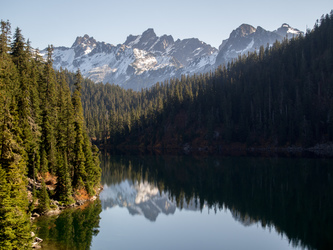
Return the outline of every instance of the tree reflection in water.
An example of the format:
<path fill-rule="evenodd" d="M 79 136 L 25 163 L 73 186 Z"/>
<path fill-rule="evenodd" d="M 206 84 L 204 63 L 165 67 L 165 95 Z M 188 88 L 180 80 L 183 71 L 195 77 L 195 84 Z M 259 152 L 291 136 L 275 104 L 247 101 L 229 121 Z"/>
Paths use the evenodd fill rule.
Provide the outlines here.
<path fill-rule="evenodd" d="M 93 236 L 96 236 L 99 232 L 99 223 L 100 219 L 99 215 L 102 210 L 99 198 L 97 201 L 87 203 L 80 208 L 74 209 L 66 209 L 58 216 L 51 216 L 49 217 L 45 216 L 36 221 L 37 235 L 45 241 L 42 244 L 44 249 L 64 249 L 69 250 L 90 249 Z"/>
<path fill-rule="evenodd" d="M 321 249 L 333 249 L 333 201 L 332 160 L 297 158 L 226 157 L 155 156 L 112 156 L 105 154 L 102 158 L 102 183 L 107 186 L 118 184 L 126 180 L 139 183 L 147 182 L 158 188 L 161 193 L 169 194 L 170 198 L 175 200 L 177 207 L 181 209 L 188 204 L 197 202 L 198 209 L 202 209 L 204 205 L 217 212 L 222 209 L 230 209 L 234 219 L 240 222 L 245 226 L 255 223 L 259 224 L 263 227 L 274 228 L 278 233 L 285 234 L 293 245 L 310 248 Z"/>

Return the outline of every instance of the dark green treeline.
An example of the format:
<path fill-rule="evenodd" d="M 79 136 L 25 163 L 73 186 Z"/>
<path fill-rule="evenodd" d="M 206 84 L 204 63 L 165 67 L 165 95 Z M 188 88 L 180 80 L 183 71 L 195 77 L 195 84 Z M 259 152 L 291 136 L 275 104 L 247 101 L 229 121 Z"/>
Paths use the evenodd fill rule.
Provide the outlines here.
<path fill-rule="evenodd" d="M 82 79 L 78 71 L 75 76 L 75 91 L 71 94 L 64 71 L 54 71 L 52 64 L 52 46 L 48 46 L 48 53 L 46 61 L 42 60 L 37 51 L 32 49 L 23 37 L 20 28 L 16 29 L 12 40 L 10 22 L 1 21 L 0 50 L 0 188 L 0 249 L 22 249 L 30 247 L 30 217 L 28 212 L 34 209 L 33 204 L 35 199 L 39 198 L 39 205 L 38 209 L 42 212 L 49 209 L 50 196 L 65 204 L 71 203 L 77 190 L 84 190 L 92 196 L 94 189 L 100 182 L 100 172 L 97 148 L 93 150 L 86 131 L 83 115 L 80 92 Z M 52 193 L 47 190 L 43 179 L 46 175 L 55 177 L 56 188 Z M 33 180 L 38 180 L 42 182 L 42 190 L 27 191 L 28 177 Z M 30 202 L 29 206 L 28 195 Z"/>
<path fill-rule="evenodd" d="M 270 47 L 260 47 L 259 51 L 242 56 L 227 65 L 221 67 L 210 73 L 173 79 L 157 84 L 150 88 L 137 92 L 109 84 L 94 84 L 86 80 L 84 85 L 82 98 L 85 116 L 90 136 L 96 138 L 99 143 L 111 145 L 124 145 L 166 147 L 177 147 L 186 143 L 194 147 L 225 144 L 237 142 L 247 145 L 259 145 L 282 146 L 295 144 L 305 147 L 333 140 L 333 12 L 317 21 L 313 29 L 307 31 L 306 35 L 279 42 Z"/>

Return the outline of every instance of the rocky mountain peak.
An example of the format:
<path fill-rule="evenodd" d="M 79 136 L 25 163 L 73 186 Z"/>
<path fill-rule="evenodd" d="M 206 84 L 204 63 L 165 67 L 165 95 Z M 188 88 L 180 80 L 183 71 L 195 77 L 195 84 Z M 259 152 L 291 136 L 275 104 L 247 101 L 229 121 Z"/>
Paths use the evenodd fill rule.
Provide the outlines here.
<path fill-rule="evenodd" d="M 139 36 L 129 35 L 126 40 L 124 44 L 125 45 L 129 46 L 129 45 L 135 41 Z"/>
<path fill-rule="evenodd" d="M 256 32 L 256 28 L 255 28 L 252 26 L 248 24 L 244 24 L 240 25 L 237 29 L 233 31 L 230 35 L 231 38 L 244 37 L 249 35 L 255 32 Z"/>
<path fill-rule="evenodd" d="M 301 31 L 292 27 L 288 24 L 287 23 L 283 23 L 281 26 L 281 27 L 274 31 L 277 34 L 283 37 L 286 37 L 288 34 L 288 38 L 290 38 L 294 36 L 300 35 L 304 34 Z"/>
<path fill-rule="evenodd" d="M 262 27 L 258 27 L 259 30 L 248 24 L 242 24 L 236 29 L 232 31 L 228 39 L 223 40 L 221 46 L 220 44 L 219 50 L 227 50 L 233 47 L 232 49 L 239 51 L 240 49 L 241 48 L 245 46 L 245 47 L 251 42 L 252 38 L 249 37 L 252 36 L 258 31 L 259 33 L 263 31 Z"/>
<path fill-rule="evenodd" d="M 159 38 L 156 35 L 153 29 L 151 28 L 148 29 L 141 34 L 143 35 L 134 36 L 132 35 L 128 36 L 124 44 L 124 45 L 139 49 L 148 51 L 151 49 L 152 45 L 154 45 Z"/>
<path fill-rule="evenodd" d="M 92 37 L 88 36 L 90 35 L 85 34 L 83 37 L 79 36 L 76 39 L 71 48 L 74 49 L 75 55 L 75 57 L 79 57 L 80 56 L 89 54 L 97 45 L 97 41 Z"/>
<path fill-rule="evenodd" d="M 268 32 L 260 26 L 257 26 L 256 31 L 254 32 L 261 34 L 259 33 Z"/>
<path fill-rule="evenodd" d="M 91 46 L 97 43 L 97 42 L 94 38 L 89 36 L 90 35 L 85 34 L 83 37 L 79 36 L 76 39 L 72 46 L 72 48 L 79 46 Z"/>
<path fill-rule="evenodd" d="M 294 35 L 298 35 L 302 33 L 298 30 L 293 28 L 284 22 L 281 27 L 274 31 L 269 31 L 259 26 L 256 29 L 252 26 L 247 24 L 243 24 L 236 29 L 232 31 L 228 39 L 224 40 L 219 48 L 219 52 L 216 58 L 216 65 L 224 64 L 241 55 L 258 50 L 262 46 L 272 45 L 277 41 L 281 41 L 285 38 L 291 39 Z"/>
<path fill-rule="evenodd" d="M 155 33 L 153 28 L 150 28 L 148 29 L 142 33 L 141 37 L 143 38 L 141 39 L 153 39 L 157 37 Z"/>

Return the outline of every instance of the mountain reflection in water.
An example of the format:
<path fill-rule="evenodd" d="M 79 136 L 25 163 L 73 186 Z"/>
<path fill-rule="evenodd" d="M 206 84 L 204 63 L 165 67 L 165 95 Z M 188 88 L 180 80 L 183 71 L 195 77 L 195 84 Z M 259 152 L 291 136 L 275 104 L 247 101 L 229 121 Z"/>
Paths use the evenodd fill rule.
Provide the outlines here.
<path fill-rule="evenodd" d="M 172 215 L 176 209 L 176 205 L 168 197 L 165 193 L 160 194 L 158 189 L 147 182 L 143 182 L 139 183 L 137 181 L 133 182 L 129 180 L 125 180 L 118 184 L 109 186 L 104 185 L 104 189 L 100 196 L 102 204 L 102 208 L 105 209 L 111 208 L 117 205 L 120 207 L 126 207 L 131 215 L 143 215 L 151 221 L 155 221 L 159 213 L 163 213 L 167 215 L 171 213 Z"/>
<path fill-rule="evenodd" d="M 264 158 L 256 157 L 221 157 L 159 156 L 141 157 L 115 156 L 105 155 L 103 158 L 102 181 L 104 185 L 104 190 L 100 197 L 103 209 L 116 206 L 126 207 L 132 215 L 143 215 L 151 221 L 156 221 L 159 214 L 174 214 L 177 207 L 182 210 L 202 210 L 206 205 L 213 213 L 225 209 L 229 210 L 233 218 L 244 226 L 257 224 L 264 228 L 274 228 L 276 232 L 287 237 L 293 245 L 313 249 L 333 249 L 333 190 L 332 171 L 333 161 L 329 159 Z"/>

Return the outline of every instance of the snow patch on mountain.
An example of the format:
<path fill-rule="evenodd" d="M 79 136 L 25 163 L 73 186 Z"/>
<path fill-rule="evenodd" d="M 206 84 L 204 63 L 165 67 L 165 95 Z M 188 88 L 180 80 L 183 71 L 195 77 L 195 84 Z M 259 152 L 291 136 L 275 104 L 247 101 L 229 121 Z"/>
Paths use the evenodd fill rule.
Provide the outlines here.
<path fill-rule="evenodd" d="M 123 87 L 138 90 L 149 87 L 158 82 L 162 82 L 174 77 L 179 77 L 183 74 L 192 74 L 203 73 L 213 70 L 222 64 L 225 64 L 240 55 L 257 50 L 262 46 L 271 45 L 277 40 L 281 41 L 286 37 L 291 38 L 303 33 L 285 23 L 275 31 L 268 31 L 259 26 L 256 28 L 247 24 L 243 24 L 229 34 L 229 38 L 222 41 L 219 50 L 195 38 L 174 41 L 173 36 L 165 35 L 159 37 L 155 34 L 154 30 L 150 28 L 140 35 L 134 36 L 132 35 L 128 36 L 124 44 L 120 44 L 116 46 L 103 42 L 98 42 L 92 37 L 85 35 L 82 37 L 77 37 L 71 48 L 61 47 L 54 48 L 53 58 L 54 62 L 53 64 L 56 69 L 64 68 L 74 72 L 79 69 L 84 77 L 87 77 L 96 82 L 113 83 Z M 46 58 L 47 54 L 47 49 L 41 51 L 41 55 Z"/>
<path fill-rule="evenodd" d="M 243 24 L 233 31 L 231 33 L 228 39 L 223 40 L 216 58 L 215 67 L 222 64 L 225 64 L 236 58 L 240 55 L 246 54 L 249 52 L 259 51 L 261 46 L 271 46 L 277 41 L 281 41 L 285 38 L 290 39 L 295 36 L 301 35 L 304 33 L 296 29 L 293 28 L 287 24 L 282 24 L 281 27 L 274 31 L 268 31 L 259 26 L 255 29 L 252 25 Z"/>
<path fill-rule="evenodd" d="M 243 53 L 242 54 L 248 51 L 253 48 L 254 43 L 254 39 L 252 39 L 250 43 L 249 43 L 245 49 L 237 51 L 235 52 L 239 54 L 239 53 Z"/>

